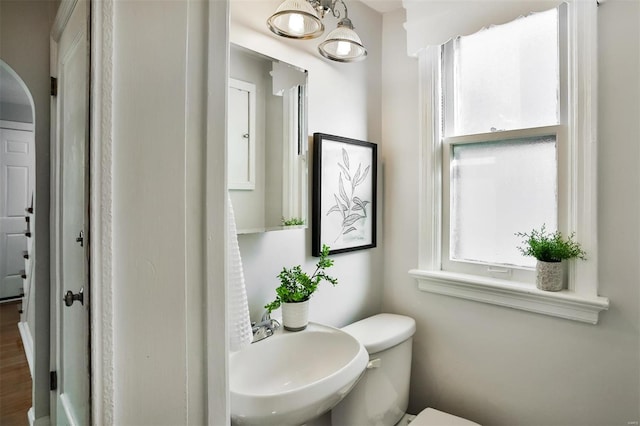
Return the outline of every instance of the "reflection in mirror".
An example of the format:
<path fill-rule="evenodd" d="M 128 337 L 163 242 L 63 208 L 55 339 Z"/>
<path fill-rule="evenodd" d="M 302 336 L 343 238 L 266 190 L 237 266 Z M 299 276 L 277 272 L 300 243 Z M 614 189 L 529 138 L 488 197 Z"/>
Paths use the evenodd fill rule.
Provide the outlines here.
<path fill-rule="evenodd" d="M 307 131 L 306 98 L 307 71 L 239 46 L 231 44 L 228 108 L 227 164 L 228 174 L 228 187 L 234 210 L 238 233 L 251 233 L 292 228 L 306 227 L 308 222 L 307 205 L 308 178 L 307 165 Z"/>

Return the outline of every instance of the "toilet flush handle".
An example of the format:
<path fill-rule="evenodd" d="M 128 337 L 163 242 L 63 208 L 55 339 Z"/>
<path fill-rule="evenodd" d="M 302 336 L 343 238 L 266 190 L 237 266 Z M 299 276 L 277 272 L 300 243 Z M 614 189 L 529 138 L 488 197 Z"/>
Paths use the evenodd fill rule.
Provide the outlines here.
<path fill-rule="evenodd" d="M 379 358 L 375 358 L 377 359 L 373 359 L 368 362 L 366 369 L 370 369 L 379 368 L 381 367 L 381 359 Z"/>

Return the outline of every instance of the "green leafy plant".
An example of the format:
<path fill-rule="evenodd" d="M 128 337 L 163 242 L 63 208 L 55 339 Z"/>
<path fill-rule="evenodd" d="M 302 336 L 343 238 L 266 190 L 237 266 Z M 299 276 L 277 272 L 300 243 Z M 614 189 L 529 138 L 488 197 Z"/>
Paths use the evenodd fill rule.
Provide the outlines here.
<path fill-rule="evenodd" d="M 532 256 L 541 261 L 548 262 L 559 262 L 565 259 L 577 258 L 586 259 L 586 254 L 579 244 L 574 239 L 575 233 L 570 234 L 568 238 L 564 239 L 559 230 L 549 234 L 544 224 L 539 231 L 535 229 L 528 233 L 516 233 L 515 235 L 523 238 L 523 247 L 517 247 L 520 252 L 526 256 Z"/>
<path fill-rule="evenodd" d="M 324 280 L 330 283 L 334 286 L 338 283 L 337 279 L 326 274 L 325 270 L 333 265 L 333 260 L 328 258 L 330 249 L 327 245 L 323 245 L 320 255 L 320 259 L 316 265 L 316 269 L 311 276 L 303 272 L 300 265 L 288 269 L 284 267 L 278 276 L 281 284 L 276 289 L 276 299 L 264 307 L 270 312 L 280 307 L 281 303 L 289 303 L 302 302 L 308 300 L 317 289 L 320 282 Z"/>
<path fill-rule="evenodd" d="M 294 217 L 286 219 L 283 216 L 282 221 L 282 225 L 285 226 L 293 226 L 304 225 L 304 221 L 302 218 Z"/>

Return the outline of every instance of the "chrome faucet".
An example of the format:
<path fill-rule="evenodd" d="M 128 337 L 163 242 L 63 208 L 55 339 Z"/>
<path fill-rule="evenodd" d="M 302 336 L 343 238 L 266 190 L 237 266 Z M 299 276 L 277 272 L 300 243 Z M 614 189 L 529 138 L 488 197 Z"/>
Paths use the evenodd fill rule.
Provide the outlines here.
<path fill-rule="evenodd" d="M 269 311 L 265 311 L 261 318 L 260 322 L 256 323 L 252 323 L 253 343 L 257 342 L 266 338 L 272 336 L 275 330 L 280 327 L 280 323 L 276 319 L 271 319 Z"/>

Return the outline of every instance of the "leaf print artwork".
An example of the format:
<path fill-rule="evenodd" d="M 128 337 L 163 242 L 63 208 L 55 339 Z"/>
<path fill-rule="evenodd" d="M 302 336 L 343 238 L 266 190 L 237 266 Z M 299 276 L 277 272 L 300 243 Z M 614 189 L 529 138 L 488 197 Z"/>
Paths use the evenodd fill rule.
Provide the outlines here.
<path fill-rule="evenodd" d="M 369 142 L 321 133 L 313 133 L 313 186 L 312 209 L 312 256 L 319 256 L 324 243 L 331 247 L 331 254 L 340 253 L 376 247 L 377 179 L 377 145 Z"/>
<path fill-rule="evenodd" d="M 356 195 L 357 191 L 357 187 L 365 181 L 370 169 L 370 165 L 362 170 L 362 163 L 358 164 L 355 174 L 351 175 L 350 160 L 349 154 L 345 148 L 342 148 L 342 163 L 337 163 L 340 169 L 338 179 L 338 193 L 332 194 L 336 203 L 327 210 L 326 215 L 338 213 L 342 216 L 342 221 L 341 228 L 334 242 L 339 240 L 342 236 L 358 230 L 358 227 L 366 224 L 367 212 L 366 208 L 370 201 L 363 200 Z"/>

